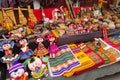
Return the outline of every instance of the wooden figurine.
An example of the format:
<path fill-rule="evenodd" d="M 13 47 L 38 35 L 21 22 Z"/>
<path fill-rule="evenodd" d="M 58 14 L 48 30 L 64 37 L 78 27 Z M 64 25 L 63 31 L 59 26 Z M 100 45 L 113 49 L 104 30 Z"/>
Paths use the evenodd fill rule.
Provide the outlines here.
<path fill-rule="evenodd" d="M 29 14 L 28 20 L 28 24 L 29 28 L 32 28 L 32 30 L 37 22 L 37 20 L 34 14 L 32 9 L 30 8 L 30 4 L 28 7 L 28 16 Z"/>
<path fill-rule="evenodd" d="M 13 30 L 13 26 L 14 26 L 12 21 L 11 20 L 8 16 L 6 12 L 5 13 L 4 9 L 2 9 L 3 16 L 2 25 L 3 26 L 7 29 L 5 30 L 11 31 L 9 30 Z"/>
<path fill-rule="evenodd" d="M 21 26 L 26 25 L 27 25 L 27 20 L 23 14 L 20 7 L 18 7 L 18 11 L 19 19 L 19 23 Z"/>

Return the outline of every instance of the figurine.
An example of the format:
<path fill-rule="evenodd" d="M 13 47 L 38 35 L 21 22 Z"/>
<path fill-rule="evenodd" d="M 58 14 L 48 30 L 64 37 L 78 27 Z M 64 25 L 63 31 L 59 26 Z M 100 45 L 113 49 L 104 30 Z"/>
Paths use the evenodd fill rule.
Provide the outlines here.
<path fill-rule="evenodd" d="M 27 66 L 27 71 L 28 69 L 31 73 L 29 74 L 36 80 L 41 80 L 42 77 L 42 79 L 48 76 L 47 71 L 48 70 L 46 64 L 47 66 L 48 58 L 47 57 L 41 58 L 39 58 L 35 56 L 33 57 L 26 62 L 28 62 L 26 68 Z"/>
<path fill-rule="evenodd" d="M 36 42 L 38 43 L 38 47 L 35 49 L 34 54 L 34 55 L 42 57 L 47 54 L 48 54 L 48 50 L 46 49 L 42 43 L 44 41 L 42 36 L 38 36 L 40 37 L 37 37 Z"/>
<path fill-rule="evenodd" d="M 28 71 L 27 73 L 24 67 L 21 63 L 18 63 L 18 61 L 16 61 L 11 65 L 13 66 L 9 69 L 10 79 L 11 80 L 28 80 Z"/>
<path fill-rule="evenodd" d="M 48 40 L 50 43 L 50 45 L 48 49 L 50 54 L 50 58 L 55 58 L 55 55 L 59 50 L 58 46 L 55 44 L 56 38 L 53 34 L 49 34 L 48 36 Z"/>
<path fill-rule="evenodd" d="M 26 38 L 21 38 L 23 39 L 19 40 L 19 44 L 21 45 L 21 52 L 19 53 L 20 57 L 20 60 L 24 60 L 32 56 L 33 56 L 34 52 L 30 49 L 28 47 L 28 42 Z"/>
<path fill-rule="evenodd" d="M 101 46 L 100 40 L 96 38 L 94 39 L 95 41 L 95 46 L 98 48 L 102 47 Z"/>
<path fill-rule="evenodd" d="M 11 31 L 8 33 L 9 37 L 9 39 L 13 40 L 16 39 L 20 38 L 26 35 L 26 32 L 24 28 L 23 27 L 20 27 L 16 28 L 16 29 Z"/>
<path fill-rule="evenodd" d="M 18 54 L 13 54 L 13 50 L 12 50 L 14 46 L 15 43 L 13 43 L 15 42 L 7 39 L 3 39 L 0 43 L 0 51 L 4 52 L 5 54 L 6 55 L 2 57 L 2 61 L 3 63 L 7 63 L 7 68 L 8 70 L 11 66 L 11 64 L 14 60 L 18 59 Z"/>
<path fill-rule="evenodd" d="M 55 8 L 52 12 L 53 21 L 58 21 L 56 20 L 64 21 L 64 14 L 63 14 L 61 10 L 60 12 L 60 10 L 56 8 L 56 10 Z"/>

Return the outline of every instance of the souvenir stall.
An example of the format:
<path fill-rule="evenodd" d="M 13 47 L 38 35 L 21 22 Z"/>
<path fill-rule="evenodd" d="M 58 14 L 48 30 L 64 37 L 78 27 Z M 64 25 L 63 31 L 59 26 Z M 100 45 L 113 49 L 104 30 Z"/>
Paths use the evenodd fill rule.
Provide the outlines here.
<path fill-rule="evenodd" d="M 120 72 L 120 43 L 120 8 L 115 6 L 110 6 L 115 0 L 108 1 L 110 0 L 88 0 L 90 1 L 84 0 L 0 0 L 0 58 L 0 80 L 4 80 L 8 79 L 13 80 L 94 80 L 98 78 L 102 77 L 106 75 L 111 75 L 115 73 Z"/>

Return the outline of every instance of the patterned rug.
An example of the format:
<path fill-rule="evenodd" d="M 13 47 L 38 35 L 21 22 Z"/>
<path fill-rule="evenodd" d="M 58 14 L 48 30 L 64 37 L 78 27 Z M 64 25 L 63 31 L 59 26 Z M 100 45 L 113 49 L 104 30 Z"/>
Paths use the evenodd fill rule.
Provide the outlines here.
<path fill-rule="evenodd" d="M 56 57 L 55 58 L 49 59 L 48 68 L 49 68 L 49 72 L 51 77 L 55 77 L 63 75 L 65 72 L 69 72 L 70 71 L 76 67 L 80 66 L 81 64 L 78 59 L 74 56 L 71 50 L 68 45 L 62 45 L 64 46 L 60 46 L 59 49 L 61 50 L 56 53 Z"/>
<path fill-rule="evenodd" d="M 69 46 L 72 50 L 76 58 L 78 58 L 81 63 L 81 65 L 75 68 L 69 72 L 64 73 L 63 77 L 64 76 L 69 77 L 73 75 L 74 74 L 78 74 L 79 72 L 79 74 L 84 72 L 88 70 L 85 70 L 95 65 L 94 61 L 91 60 L 93 59 L 91 59 L 81 50 L 79 49 L 81 48 L 77 48 L 79 47 L 75 44 L 70 44 Z"/>

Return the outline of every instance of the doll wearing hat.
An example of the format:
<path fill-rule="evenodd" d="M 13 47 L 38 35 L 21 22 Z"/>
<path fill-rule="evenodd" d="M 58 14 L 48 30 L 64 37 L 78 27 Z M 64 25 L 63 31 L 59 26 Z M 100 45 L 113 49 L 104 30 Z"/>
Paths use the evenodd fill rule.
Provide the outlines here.
<path fill-rule="evenodd" d="M 58 46 L 55 44 L 56 38 L 53 34 L 49 34 L 51 35 L 48 35 L 48 40 L 50 43 L 50 47 L 49 45 L 48 50 L 50 54 L 50 58 L 55 58 L 55 55 L 59 50 Z"/>
<path fill-rule="evenodd" d="M 13 50 L 12 50 L 14 46 L 14 42 L 10 40 L 6 39 L 5 39 L 1 41 L 0 44 L 0 51 L 4 52 L 5 54 L 6 55 L 2 57 L 2 61 L 3 63 L 7 63 L 7 69 L 9 69 L 11 65 L 11 64 L 14 60 L 18 59 L 18 54 L 14 55 L 13 52 Z"/>
<path fill-rule="evenodd" d="M 37 36 L 36 42 L 38 43 L 38 47 L 34 50 L 34 55 L 42 57 L 47 54 L 48 54 L 48 50 L 46 49 L 42 43 L 43 41 L 43 39 L 40 35 L 38 38 Z"/>
<path fill-rule="evenodd" d="M 28 42 L 26 38 L 22 38 L 24 39 L 19 40 L 19 44 L 21 45 L 21 52 L 19 53 L 20 57 L 20 60 L 25 60 L 30 57 L 33 56 L 34 52 L 30 49 L 28 47 Z"/>
<path fill-rule="evenodd" d="M 23 65 L 20 63 L 17 62 L 19 61 L 15 61 L 12 66 L 9 70 L 10 78 L 12 80 L 28 80 L 28 74 L 25 69 Z"/>
<path fill-rule="evenodd" d="M 27 70 L 31 71 L 30 72 L 30 75 L 35 79 L 37 80 L 42 78 L 47 77 L 48 73 L 47 75 L 47 65 L 46 67 L 48 60 L 48 58 L 46 57 L 40 58 L 35 56 L 31 58 L 30 58 L 27 63 Z"/>

